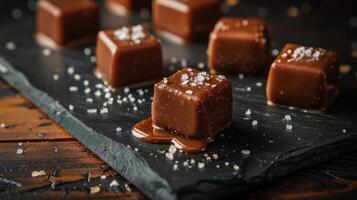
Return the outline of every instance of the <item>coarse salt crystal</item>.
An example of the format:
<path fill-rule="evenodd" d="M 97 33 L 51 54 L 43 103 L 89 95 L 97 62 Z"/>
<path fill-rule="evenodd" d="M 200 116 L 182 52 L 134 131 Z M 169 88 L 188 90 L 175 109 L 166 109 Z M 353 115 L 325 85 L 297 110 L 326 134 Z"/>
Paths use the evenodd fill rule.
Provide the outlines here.
<path fill-rule="evenodd" d="M 244 155 L 250 155 L 250 150 L 241 150 L 241 153 Z"/>
<path fill-rule="evenodd" d="M 246 116 L 250 116 L 251 114 L 251 110 L 249 108 L 245 113 Z"/>
<path fill-rule="evenodd" d="M 16 152 L 17 155 L 22 155 L 24 153 L 24 149 L 20 148 L 18 148 Z"/>
<path fill-rule="evenodd" d="M 205 163 L 201 162 L 199 162 L 197 166 L 198 166 L 199 169 L 203 169 L 205 167 Z"/>
<path fill-rule="evenodd" d="M 174 159 L 174 155 L 172 153 L 168 152 L 164 154 L 166 155 L 165 156 L 170 160 L 173 160 Z"/>
<path fill-rule="evenodd" d="M 68 107 L 70 111 L 73 111 L 74 110 L 74 106 L 70 104 Z"/>
<path fill-rule="evenodd" d="M 291 121 L 292 119 L 290 115 L 285 115 L 284 118 L 286 121 Z"/>
<path fill-rule="evenodd" d="M 178 164 L 174 164 L 173 166 L 173 170 L 176 171 L 178 170 Z"/>
<path fill-rule="evenodd" d="M 84 86 L 89 86 L 89 81 L 88 80 L 84 80 L 83 83 Z"/>
<path fill-rule="evenodd" d="M 257 120 L 253 120 L 252 122 L 252 126 L 255 127 L 258 125 L 258 121 Z"/>
<path fill-rule="evenodd" d="M 177 149 L 174 145 L 170 145 L 169 150 L 170 153 L 175 154 L 177 150 Z"/>
<path fill-rule="evenodd" d="M 78 91 L 78 87 L 76 86 L 70 86 L 69 89 L 69 91 L 74 92 Z"/>
<path fill-rule="evenodd" d="M 95 187 L 90 187 L 90 193 L 92 194 L 99 193 L 101 190 L 102 189 L 98 186 L 93 186 Z"/>
<path fill-rule="evenodd" d="M 43 55 L 47 56 L 51 55 L 52 51 L 51 50 L 46 48 L 47 49 L 43 49 Z"/>
<path fill-rule="evenodd" d="M 233 168 L 235 171 L 239 171 L 240 169 L 240 168 L 236 163 L 235 165 L 234 163 Z"/>
<path fill-rule="evenodd" d="M 191 95 L 193 94 L 193 91 L 191 90 L 186 90 L 185 93 Z"/>
<path fill-rule="evenodd" d="M 87 97 L 86 102 L 91 103 L 93 102 L 93 99 L 92 98 L 88 98 Z"/>
<path fill-rule="evenodd" d="M 293 128 L 293 126 L 289 124 L 287 124 L 286 127 L 287 130 L 292 130 Z"/>
<path fill-rule="evenodd" d="M 46 172 L 43 170 L 39 170 L 41 171 L 33 171 L 31 174 L 32 177 L 36 177 L 46 175 Z"/>
<path fill-rule="evenodd" d="M 89 114 L 93 114 L 97 113 L 97 109 L 87 109 L 87 113 Z"/>
<path fill-rule="evenodd" d="M 119 185 L 119 183 L 115 180 L 113 180 L 109 185 L 109 187 L 118 187 Z"/>

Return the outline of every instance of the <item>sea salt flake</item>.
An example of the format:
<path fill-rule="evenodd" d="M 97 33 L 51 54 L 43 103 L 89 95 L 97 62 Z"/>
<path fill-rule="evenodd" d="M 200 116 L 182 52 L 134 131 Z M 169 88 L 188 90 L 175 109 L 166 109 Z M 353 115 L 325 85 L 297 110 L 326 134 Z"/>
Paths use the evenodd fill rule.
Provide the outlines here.
<path fill-rule="evenodd" d="M 170 160 L 173 160 L 174 159 L 174 155 L 172 153 L 168 152 L 164 154 L 166 155 L 165 156 Z"/>
<path fill-rule="evenodd" d="M 255 127 L 258 125 L 258 121 L 257 120 L 253 120 L 252 122 L 252 126 Z"/>
<path fill-rule="evenodd" d="M 46 48 L 47 49 L 43 49 L 42 53 L 43 51 L 43 55 L 48 56 L 52 54 L 52 51 L 51 50 Z"/>
<path fill-rule="evenodd" d="M 53 80 L 57 81 L 59 79 L 59 75 L 58 74 L 54 74 L 53 76 Z"/>
<path fill-rule="evenodd" d="M 115 180 L 113 180 L 109 185 L 109 187 L 118 187 L 119 185 L 119 183 Z"/>
<path fill-rule="evenodd" d="M 76 86 L 70 86 L 69 89 L 69 91 L 73 92 L 77 92 L 78 91 L 78 87 Z"/>
<path fill-rule="evenodd" d="M 97 109 L 87 109 L 87 113 L 89 114 L 93 114 L 97 113 Z"/>
<path fill-rule="evenodd" d="M 68 107 L 70 111 L 73 111 L 74 110 L 74 106 L 70 104 L 69 105 Z"/>
<path fill-rule="evenodd" d="M 201 162 L 199 162 L 197 166 L 198 166 L 199 169 L 203 169 L 205 167 L 205 163 Z"/>
<path fill-rule="evenodd" d="M 193 91 L 191 90 L 186 90 L 185 93 L 191 95 L 193 94 Z"/>
<path fill-rule="evenodd" d="M 81 75 L 77 74 L 75 74 L 74 77 L 75 80 L 77 81 L 81 80 Z"/>
<path fill-rule="evenodd" d="M 251 151 L 250 153 L 250 150 L 241 150 L 241 152 L 242 154 L 248 156 L 246 155 L 250 155 Z"/>
<path fill-rule="evenodd" d="M 179 169 L 178 166 L 178 164 L 174 164 L 173 166 L 173 170 L 176 171 Z"/>
<path fill-rule="evenodd" d="M 6 45 L 6 49 L 11 50 L 15 50 L 16 48 L 16 44 L 13 42 L 7 42 Z"/>
<path fill-rule="evenodd" d="M 33 171 L 31 174 L 32 177 L 36 177 L 46 175 L 46 172 L 44 170 L 41 170 L 37 171 Z"/>
<path fill-rule="evenodd" d="M 240 169 L 240 168 L 236 163 L 235 165 L 234 163 L 233 168 L 235 171 L 239 171 Z"/>
<path fill-rule="evenodd" d="M 177 149 L 174 145 L 170 145 L 169 149 L 169 153 L 175 154 L 177 150 Z"/>
<path fill-rule="evenodd" d="M 95 187 L 90 187 L 90 194 L 92 194 L 99 193 L 101 190 L 102 189 L 98 186 L 93 186 Z"/>
<path fill-rule="evenodd" d="M 291 121 L 292 119 L 290 115 L 285 115 L 284 118 L 286 121 Z"/>
<path fill-rule="evenodd" d="M 287 124 L 286 127 L 287 130 L 292 130 L 293 128 L 293 126 L 289 124 Z"/>
<path fill-rule="evenodd" d="M 89 82 L 90 83 L 88 80 L 84 80 L 83 83 L 84 86 L 89 86 Z"/>
<path fill-rule="evenodd" d="M 68 75 L 69 74 L 73 74 L 74 72 L 74 67 L 69 67 L 67 70 Z"/>
<path fill-rule="evenodd" d="M 20 148 L 19 147 L 16 151 L 17 156 L 18 155 L 22 155 L 24 153 L 24 149 Z"/>

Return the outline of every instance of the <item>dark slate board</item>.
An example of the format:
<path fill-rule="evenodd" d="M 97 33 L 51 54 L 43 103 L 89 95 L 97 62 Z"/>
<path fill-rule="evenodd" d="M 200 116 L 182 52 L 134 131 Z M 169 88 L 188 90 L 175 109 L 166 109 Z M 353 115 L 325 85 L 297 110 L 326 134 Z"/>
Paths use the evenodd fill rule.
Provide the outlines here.
<path fill-rule="evenodd" d="M 143 143 L 132 137 L 130 133 L 132 125 L 150 116 L 152 85 L 142 87 L 148 91 L 144 96 L 146 102 L 137 105 L 139 110 L 134 112 L 132 104 L 116 104 L 108 106 L 109 114 L 88 115 L 85 111 L 90 108 L 100 108 L 104 100 L 103 96 L 99 98 L 95 97 L 92 104 L 84 102 L 87 96 L 83 93 L 83 80 L 89 80 L 93 93 L 95 84 L 102 82 L 93 76 L 94 63 L 90 61 L 90 56 L 84 55 L 83 49 L 54 51 L 48 56 L 44 56 L 43 49 L 36 44 L 33 39 L 35 28 L 33 12 L 27 10 L 26 5 L 13 4 L 9 1 L 1 1 L 0 26 L 0 70 L 1 77 L 18 90 L 68 131 L 82 143 L 145 193 L 149 197 L 155 199 L 208 199 L 221 198 L 268 182 L 301 169 L 341 155 L 356 148 L 357 136 L 357 115 L 355 103 L 357 99 L 357 92 L 347 83 L 339 99 L 333 105 L 330 111 L 324 114 L 313 114 L 266 106 L 264 77 L 247 77 L 241 80 L 236 76 L 231 76 L 234 87 L 234 122 L 230 129 L 225 132 L 223 137 L 218 136 L 205 152 L 197 155 L 175 154 L 175 161 L 178 161 L 179 170 L 173 171 L 174 161 L 168 160 L 160 151 L 167 151 L 170 145 L 156 145 Z M 347 18 L 342 15 L 331 16 L 329 10 L 324 13 L 311 13 L 296 19 L 284 18 L 286 5 L 282 3 L 283 10 L 266 4 L 271 12 L 268 19 L 273 25 L 277 49 L 288 41 L 313 45 L 337 50 L 340 54 L 343 62 L 356 62 L 349 60 L 348 50 L 354 34 L 349 32 L 346 23 L 339 23 Z M 191 67 L 206 61 L 206 45 L 200 44 L 184 46 L 175 44 L 163 39 L 164 51 L 167 75 L 174 72 L 181 64 L 172 62 L 172 57 L 185 58 Z M 104 27 L 119 27 L 126 24 L 134 24 L 141 21 L 140 17 L 123 18 L 111 16 L 104 12 L 103 17 Z M 256 1 L 243 2 L 239 10 L 234 10 L 227 15 L 252 15 L 258 6 Z M 205 153 L 209 155 L 218 154 L 219 159 L 207 162 L 203 170 L 197 168 L 197 162 L 206 159 Z M 22 8 L 25 17 L 19 20 L 12 19 L 9 14 L 13 8 Z M 74 80 L 66 71 L 71 64 L 75 67 L 75 72 L 83 77 L 80 82 Z M 283 119 L 286 114 L 292 115 L 293 130 L 289 132 Z M 183 161 L 194 158 L 196 163 L 192 168 L 184 167 Z M 16 43 L 16 49 L 12 50 L 5 48 L 9 41 Z M 118 89 L 112 96 L 126 95 L 123 89 Z M 69 91 L 69 86 L 79 86 L 79 91 L 74 93 Z M 130 88 L 132 96 L 139 97 L 136 90 L 141 88 Z M 241 152 L 244 148 L 251 151 L 250 156 L 244 156 Z M 233 169 L 233 164 L 239 165 L 241 170 L 237 174 Z M 251 109 L 252 115 L 249 119 L 245 115 L 246 109 Z M 252 120 L 258 120 L 258 127 L 251 127 Z M 59 75 L 59 81 L 52 80 L 54 73 Z M 73 112 L 68 110 L 69 104 L 76 106 Z M 263 82 L 263 87 L 257 87 L 256 82 Z M 331 38 L 341 40 L 338 42 L 330 42 Z M 116 131 L 116 127 L 122 127 L 121 133 Z M 334 19 L 331 24 L 327 24 L 328 19 Z M 95 46 L 90 46 L 92 53 Z M 247 91 L 247 87 L 251 87 L 251 91 Z M 227 161 L 230 166 L 224 166 Z"/>

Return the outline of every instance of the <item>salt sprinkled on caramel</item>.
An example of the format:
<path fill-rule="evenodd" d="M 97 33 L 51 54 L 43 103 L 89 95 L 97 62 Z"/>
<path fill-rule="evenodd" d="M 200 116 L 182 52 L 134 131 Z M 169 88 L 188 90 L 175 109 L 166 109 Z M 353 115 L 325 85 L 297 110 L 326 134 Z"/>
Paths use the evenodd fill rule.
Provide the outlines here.
<path fill-rule="evenodd" d="M 287 51 L 287 54 L 285 53 L 284 52 L 283 57 L 289 57 L 288 62 L 297 61 L 301 61 L 299 60 L 305 59 L 307 63 L 308 62 L 319 61 L 323 56 L 325 54 L 326 50 L 319 48 L 317 48 L 307 47 L 302 46 L 297 48 L 291 53 L 290 52 L 292 51 Z"/>
<path fill-rule="evenodd" d="M 145 33 L 143 28 L 142 25 L 135 25 L 137 26 L 129 27 L 129 28 L 124 26 L 124 27 L 121 28 L 114 31 L 114 36 L 115 34 L 116 39 L 123 41 L 128 41 L 132 43 L 133 44 L 140 44 L 142 39 L 144 39 L 148 36 Z"/>

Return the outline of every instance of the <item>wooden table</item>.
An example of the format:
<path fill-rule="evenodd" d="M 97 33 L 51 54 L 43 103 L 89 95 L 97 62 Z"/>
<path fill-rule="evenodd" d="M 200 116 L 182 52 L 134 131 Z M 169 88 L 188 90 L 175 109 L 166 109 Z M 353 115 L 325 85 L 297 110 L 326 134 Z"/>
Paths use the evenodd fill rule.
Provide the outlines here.
<path fill-rule="evenodd" d="M 12 89 L 6 84 L 0 81 L 0 199 L 103 199 L 145 199 L 145 196 L 102 161 L 88 150 L 27 100 Z M 311 168 L 281 179 L 271 184 L 235 197 L 232 199 L 344 199 L 352 199 L 357 196 L 357 151 L 339 159 Z M 45 175 L 33 177 L 31 173 L 40 171 L 45 170 Z M 113 180 L 120 184 L 116 187 L 109 187 Z M 94 191 L 99 187 L 100 191 Z"/>

